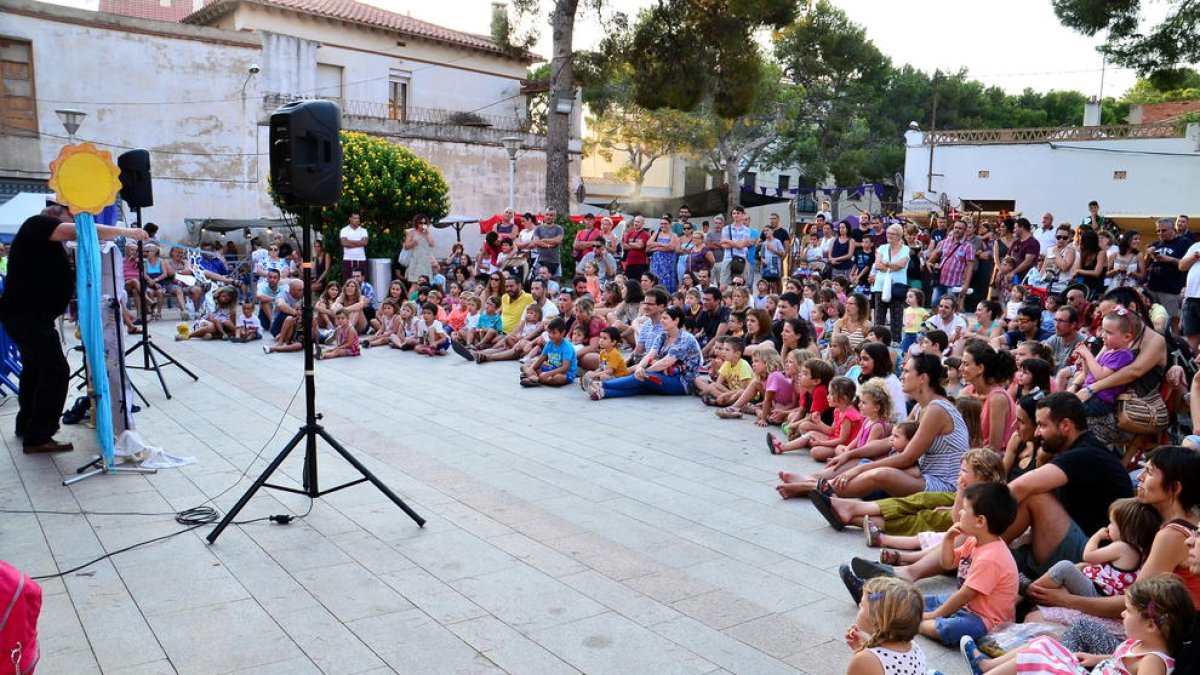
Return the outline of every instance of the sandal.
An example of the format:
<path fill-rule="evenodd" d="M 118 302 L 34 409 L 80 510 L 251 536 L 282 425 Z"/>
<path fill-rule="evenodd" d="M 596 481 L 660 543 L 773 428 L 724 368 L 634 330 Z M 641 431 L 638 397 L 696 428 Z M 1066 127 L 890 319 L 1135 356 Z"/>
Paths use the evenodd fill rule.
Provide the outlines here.
<path fill-rule="evenodd" d="M 704 394 L 701 398 L 703 404 L 707 406 L 716 406 L 716 397 L 711 394 Z"/>
<path fill-rule="evenodd" d="M 590 399 L 594 401 L 598 401 L 603 399 L 605 394 L 603 384 L 603 382 L 593 382 L 589 394 Z"/>
<path fill-rule="evenodd" d="M 779 455 L 783 453 L 782 447 L 772 433 L 768 431 L 766 434 L 766 440 L 769 451 L 773 455 Z"/>
<path fill-rule="evenodd" d="M 902 564 L 899 551 L 885 548 L 880 551 L 879 562 L 885 565 L 894 567 Z"/>
<path fill-rule="evenodd" d="M 529 387 L 535 387 L 540 386 L 541 383 L 537 380 L 532 378 L 528 378 L 522 377 L 519 382 L 520 386 L 528 388 Z"/>
<path fill-rule="evenodd" d="M 725 407 L 727 408 L 722 408 L 715 411 L 715 415 L 723 419 L 739 419 L 743 417 L 743 412 L 733 407 Z"/>
<path fill-rule="evenodd" d="M 862 526 L 868 547 L 876 548 L 881 545 L 881 541 L 882 531 L 875 525 L 870 516 L 863 516 Z M 881 561 L 883 554 L 881 551 Z"/>

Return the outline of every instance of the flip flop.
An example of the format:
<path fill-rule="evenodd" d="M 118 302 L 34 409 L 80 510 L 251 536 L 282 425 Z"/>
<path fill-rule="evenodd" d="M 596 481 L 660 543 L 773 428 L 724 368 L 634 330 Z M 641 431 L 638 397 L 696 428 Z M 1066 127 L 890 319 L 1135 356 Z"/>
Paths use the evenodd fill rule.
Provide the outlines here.
<path fill-rule="evenodd" d="M 813 491 L 808 494 L 810 500 L 818 511 L 835 531 L 843 531 L 846 527 L 837 516 L 832 507 L 831 499 L 818 491 Z"/>
<path fill-rule="evenodd" d="M 769 450 L 772 455 L 778 455 L 782 454 L 782 451 L 778 445 L 776 440 L 771 432 L 766 432 L 766 442 Z"/>
<path fill-rule="evenodd" d="M 853 557 L 850 563 L 851 568 L 855 574 L 861 578 L 866 579 L 881 577 L 895 577 L 895 569 L 891 566 L 858 557 Z"/>
<path fill-rule="evenodd" d="M 474 356 L 467 347 L 467 346 L 460 342 L 456 341 L 451 341 L 451 349 L 458 355 L 468 361 L 474 360 Z"/>

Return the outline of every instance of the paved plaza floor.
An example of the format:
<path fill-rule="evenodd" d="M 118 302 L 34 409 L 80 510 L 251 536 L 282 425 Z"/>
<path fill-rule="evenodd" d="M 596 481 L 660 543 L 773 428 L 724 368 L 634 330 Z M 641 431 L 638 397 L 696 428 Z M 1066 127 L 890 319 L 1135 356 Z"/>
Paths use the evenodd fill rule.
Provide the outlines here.
<path fill-rule="evenodd" d="M 358 358 L 317 363 L 318 403 L 327 429 L 429 521 L 421 530 L 372 486 L 360 485 L 317 499 L 306 517 L 287 526 L 258 522 L 230 527 L 211 547 L 203 538 L 210 526 L 121 554 L 59 579 L 47 580 L 40 627 L 44 674 L 256 673 L 527 673 L 532 674 L 843 673 L 850 654 L 841 637 L 856 613 L 835 571 L 853 555 L 871 555 L 857 529 L 835 534 L 806 501 L 781 502 L 772 488 L 777 470 L 815 467 L 807 457 L 772 457 L 752 421 L 721 421 L 693 398 L 636 398 L 590 402 L 578 388 L 521 390 L 512 362 L 477 366 L 452 355 L 438 359 L 374 348 Z M 0 408 L 0 430 L 8 450 L 0 459 L 0 508 L 66 511 L 74 514 L 0 514 L 0 556 L 34 576 L 65 570 L 108 552 L 181 529 L 169 514 L 214 498 L 219 509 L 228 509 L 301 424 L 304 411 L 300 354 L 263 355 L 259 345 L 170 341 L 174 326 L 165 321 L 153 327 L 161 346 L 201 376 L 197 383 L 169 365 L 164 371 L 174 399 L 167 400 L 151 373 L 132 374 L 151 405 L 136 416 L 140 434 L 151 444 L 199 462 L 153 475 L 100 476 L 66 488 L 60 482 L 92 456 L 94 432 L 81 426 L 63 428 L 78 450 L 58 456 L 26 456 L 12 434 L 15 400 Z M 308 510 L 307 497 L 264 489 L 241 513 L 241 520 Z M 319 478 L 328 486 L 357 476 L 351 467 L 322 445 Z M 965 672 L 958 654 L 922 640 L 932 665 L 948 675 Z M 302 453 L 294 453 L 276 482 L 297 484 Z M 160 515 L 78 515 L 80 510 Z"/>

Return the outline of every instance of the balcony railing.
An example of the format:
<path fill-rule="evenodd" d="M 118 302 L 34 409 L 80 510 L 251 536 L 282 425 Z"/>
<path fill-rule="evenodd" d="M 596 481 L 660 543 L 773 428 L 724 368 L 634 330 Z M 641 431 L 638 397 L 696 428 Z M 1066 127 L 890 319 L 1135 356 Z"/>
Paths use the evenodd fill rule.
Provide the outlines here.
<path fill-rule="evenodd" d="M 530 121 L 524 117 L 482 114 L 476 112 L 414 107 L 400 108 L 389 102 L 330 99 L 338 103 L 342 111 L 343 116 L 393 120 L 410 124 L 473 127 L 526 133 L 530 130 Z M 268 111 L 287 102 L 314 97 L 305 97 L 279 93 L 264 95 L 264 106 Z"/>
<path fill-rule="evenodd" d="M 1157 123 L 1142 125 L 1118 125 L 1075 127 L 1052 127 L 1017 129 L 985 129 L 926 132 L 922 135 L 923 144 L 956 145 L 1010 144 L 1110 140 L 1179 138 L 1186 135 L 1180 125 L 1169 123 Z"/>

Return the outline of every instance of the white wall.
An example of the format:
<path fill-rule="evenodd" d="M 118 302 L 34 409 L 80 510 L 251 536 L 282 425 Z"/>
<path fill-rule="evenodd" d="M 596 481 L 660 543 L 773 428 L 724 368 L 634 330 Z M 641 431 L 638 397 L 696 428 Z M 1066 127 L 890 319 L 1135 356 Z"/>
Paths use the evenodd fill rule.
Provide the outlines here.
<path fill-rule="evenodd" d="M 394 33 L 356 27 L 251 5 L 244 5 L 233 14 L 223 17 L 215 25 L 238 31 L 269 31 L 319 43 L 316 62 L 343 66 L 344 100 L 383 104 L 389 101 L 389 70 L 410 71 L 409 105 L 416 107 L 477 112 L 481 114 L 513 117 L 525 115 L 524 97 L 519 94 L 521 80 L 527 73 L 526 65 L 516 60 L 409 37 L 401 39 Z M 265 72 L 267 68 L 308 68 L 309 64 L 283 59 L 273 59 L 263 64 L 264 74 L 269 80 L 290 80 Z M 326 96 L 325 92 L 299 91 L 282 91 L 288 94 Z"/>
<path fill-rule="evenodd" d="M 220 32 L 210 29 L 121 18 L 119 28 L 110 16 L 26 2 L 15 4 L 18 9 L 44 10 L 42 17 L 17 11 L 0 14 L 0 34 L 32 41 L 40 137 L 34 158 L 25 160 L 46 179 L 49 165 L 67 141 L 55 107 L 78 108 L 88 113 L 76 135 L 79 141 L 92 140 L 115 157 L 129 148 L 141 147 L 150 149 L 155 206 L 145 209 L 144 219 L 159 223 L 164 237 L 184 237 L 184 217 L 267 217 L 275 213 L 265 196 L 266 158 L 254 157 L 267 143 L 256 144 L 255 103 L 256 92 L 253 77 L 247 87 L 248 101 L 241 96 L 249 65 L 259 59 L 258 37 Z M 0 169 L 12 168 L 4 160 Z"/>
<path fill-rule="evenodd" d="M 1094 199 L 1100 202 L 1102 214 L 1165 215 L 1200 212 L 1200 125 L 1192 125 L 1187 138 L 1057 142 L 996 145 L 938 145 L 934 152 L 933 191 L 948 194 L 955 207 L 961 199 L 1016 199 L 1016 209 L 1032 219 L 1048 211 L 1058 220 L 1078 224 L 1087 213 L 1087 203 Z M 906 132 L 905 205 L 913 210 L 928 210 L 930 204 L 914 202 L 914 192 L 928 192 L 929 148 L 922 144 L 921 132 Z M 1126 171 L 1126 179 L 1114 179 L 1114 171 Z M 988 178 L 979 178 L 979 171 L 988 171 Z M 940 194 L 926 194 L 936 203 Z"/>

